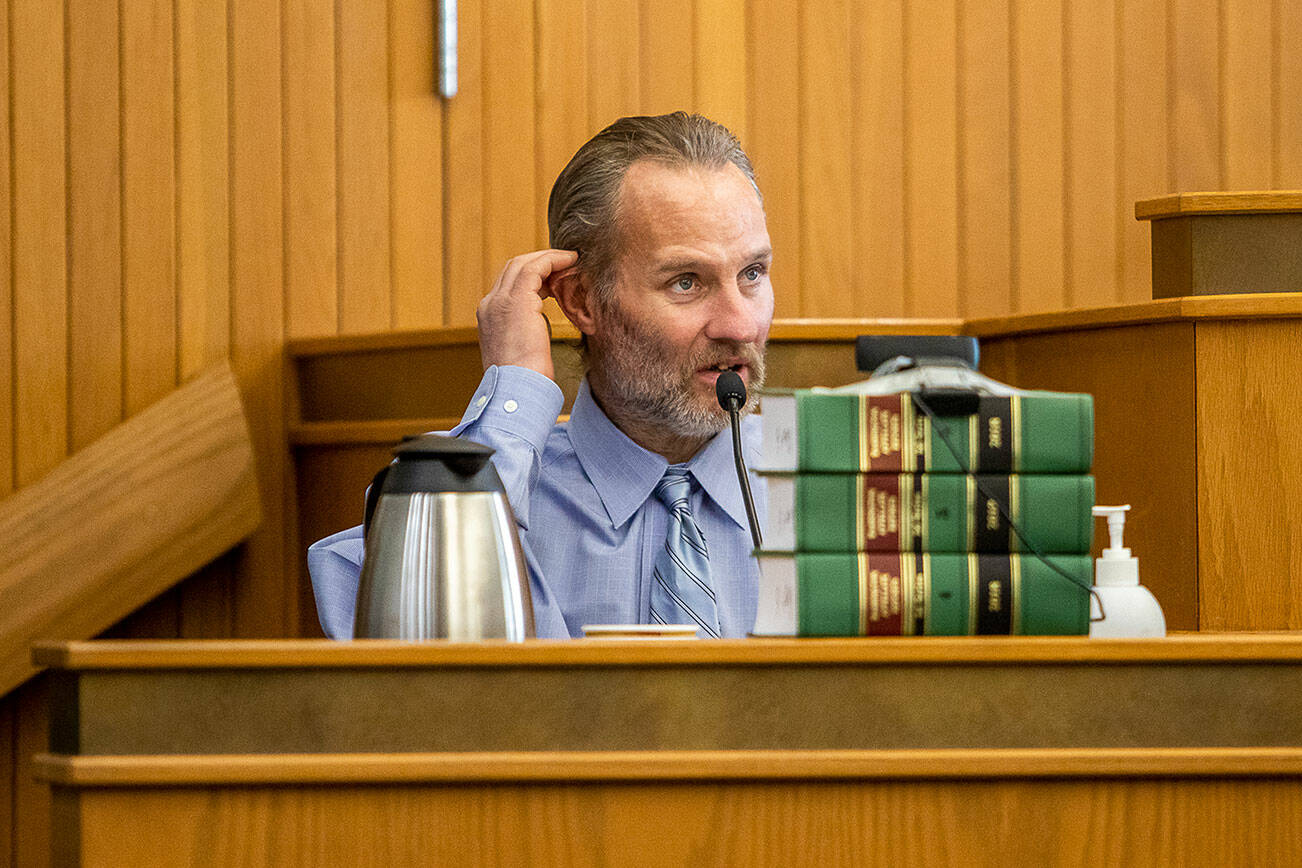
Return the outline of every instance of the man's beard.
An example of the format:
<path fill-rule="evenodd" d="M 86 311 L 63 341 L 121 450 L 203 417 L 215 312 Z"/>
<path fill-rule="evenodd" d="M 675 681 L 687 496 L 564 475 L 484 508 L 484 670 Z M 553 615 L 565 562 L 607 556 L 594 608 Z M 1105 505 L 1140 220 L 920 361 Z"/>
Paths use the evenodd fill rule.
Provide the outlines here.
<path fill-rule="evenodd" d="M 644 426 L 653 426 L 685 438 L 709 438 L 727 427 L 730 421 L 714 395 L 703 396 L 698 390 L 697 370 L 742 358 L 749 368 L 748 399 L 742 413 L 753 411 L 765 376 L 763 348 L 754 344 L 731 341 L 714 341 L 693 350 L 685 357 L 667 345 L 654 331 L 632 320 L 615 302 L 608 306 L 601 340 L 592 340 L 590 350 L 592 367 L 600 368 L 610 393 L 605 396 L 606 403 L 615 403 L 618 407 L 606 407 L 607 412 Z"/>

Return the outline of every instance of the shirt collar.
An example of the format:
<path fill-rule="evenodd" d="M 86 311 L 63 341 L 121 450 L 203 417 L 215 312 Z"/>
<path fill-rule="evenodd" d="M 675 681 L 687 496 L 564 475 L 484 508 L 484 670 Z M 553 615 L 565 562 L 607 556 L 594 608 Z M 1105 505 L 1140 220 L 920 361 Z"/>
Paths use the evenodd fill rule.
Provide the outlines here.
<path fill-rule="evenodd" d="M 618 527 L 627 522 L 649 497 L 668 466 L 666 459 L 641 447 L 616 427 L 593 398 L 586 378 L 581 382 L 571 413 L 568 429 L 575 454 L 601 500 L 614 527 Z M 734 467 L 730 432 L 726 429 L 711 440 L 685 465 L 707 495 L 741 527 L 749 527 Z M 752 450 L 747 449 L 747 461 L 754 461 Z"/>

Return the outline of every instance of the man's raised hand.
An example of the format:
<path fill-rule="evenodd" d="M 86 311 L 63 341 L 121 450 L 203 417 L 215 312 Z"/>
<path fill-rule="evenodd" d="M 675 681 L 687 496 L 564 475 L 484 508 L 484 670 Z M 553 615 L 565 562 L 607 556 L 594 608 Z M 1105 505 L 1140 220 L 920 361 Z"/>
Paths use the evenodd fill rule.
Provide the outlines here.
<path fill-rule="evenodd" d="M 481 301 L 476 311 L 482 362 L 485 368 L 491 365 L 515 365 L 532 369 L 554 380 L 549 324 L 543 311 L 543 300 L 551 295 L 551 282 L 577 263 L 578 253 L 574 251 L 547 249 L 517 256 L 508 262 L 485 297 Z"/>

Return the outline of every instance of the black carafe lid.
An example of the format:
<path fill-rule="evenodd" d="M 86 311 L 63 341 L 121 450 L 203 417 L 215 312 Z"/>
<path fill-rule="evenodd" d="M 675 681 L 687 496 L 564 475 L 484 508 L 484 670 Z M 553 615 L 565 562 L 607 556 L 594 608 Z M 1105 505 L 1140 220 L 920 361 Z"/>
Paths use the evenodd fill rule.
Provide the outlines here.
<path fill-rule="evenodd" d="M 369 536 L 371 522 L 379 498 L 385 494 L 428 493 L 505 492 L 500 478 L 489 460 L 495 449 L 469 440 L 432 434 L 406 437 L 394 450 L 395 460 L 380 470 L 375 476 L 367 492 L 363 522 L 365 535 Z"/>
<path fill-rule="evenodd" d="M 502 487 L 499 477 L 489 460 L 495 449 L 470 440 L 431 434 L 406 439 L 393 450 L 397 460 L 391 465 L 383 486 L 384 493 L 500 491 Z"/>

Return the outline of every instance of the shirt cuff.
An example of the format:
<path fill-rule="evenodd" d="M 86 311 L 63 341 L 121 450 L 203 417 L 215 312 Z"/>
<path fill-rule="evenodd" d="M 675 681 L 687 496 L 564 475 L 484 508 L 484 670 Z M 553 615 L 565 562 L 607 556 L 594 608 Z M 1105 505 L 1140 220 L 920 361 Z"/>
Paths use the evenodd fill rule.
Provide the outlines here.
<path fill-rule="evenodd" d="M 516 436 L 533 445 L 537 452 L 542 452 L 564 403 L 563 392 L 553 380 L 531 369 L 515 366 L 490 366 L 486 371 L 460 423 L 450 432 L 450 436 L 458 436 L 471 427 L 490 427 Z"/>

